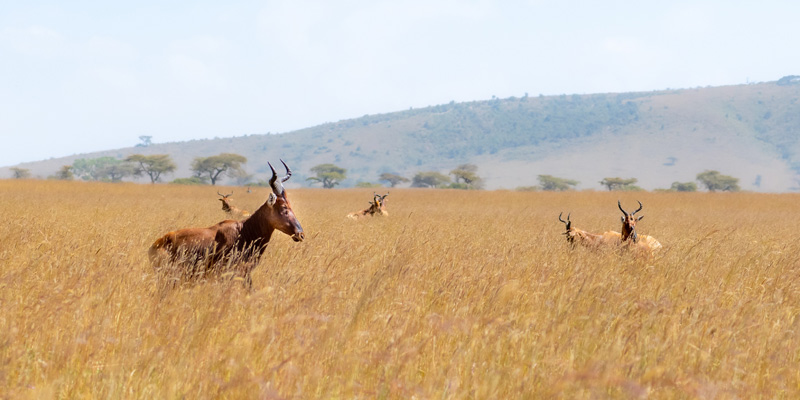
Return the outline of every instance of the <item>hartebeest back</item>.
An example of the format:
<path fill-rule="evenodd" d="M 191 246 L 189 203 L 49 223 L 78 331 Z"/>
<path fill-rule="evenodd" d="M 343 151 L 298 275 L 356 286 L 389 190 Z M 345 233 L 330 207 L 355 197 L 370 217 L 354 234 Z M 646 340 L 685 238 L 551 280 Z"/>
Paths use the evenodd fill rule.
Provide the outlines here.
<path fill-rule="evenodd" d="M 247 211 L 238 208 L 233 205 L 231 195 L 232 197 L 233 191 L 229 194 L 225 195 L 221 194 L 218 190 L 218 195 L 222 197 L 219 199 L 222 203 L 222 210 L 232 217 L 238 219 L 245 218 L 251 216 L 251 213 Z"/>
<path fill-rule="evenodd" d="M 562 218 L 563 212 L 559 214 L 558 220 L 565 224 L 566 230 L 564 234 L 569 244 L 573 247 L 577 243 L 583 246 L 591 248 L 599 248 L 605 246 L 609 246 L 618 244 L 620 240 L 620 235 L 618 232 L 610 231 L 605 232 L 602 234 L 597 234 L 572 227 L 570 219 L 571 212 L 565 222 Z"/>
<path fill-rule="evenodd" d="M 355 212 L 349 213 L 346 217 L 353 219 L 358 219 L 367 216 L 372 216 L 377 215 L 388 216 L 388 213 L 385 208 L 385 198 L 389 195 L 388 191 L 386 195 L 381 196 L 374 192 L 373 195 L 373 201 L 369 202 L 369 207 L 363 210 Z"/>
<path fill-rule="evenodd" d="M 635 217 L 636 213 L 642 210 L 643 206 L 641 202 L 637 200 L 639 207 L 634 211 L 630 213 L 626 212 L 622 207 L 620 202 L 618 199 L 618 207 L 623 214 L 621 218 L 622 223 L 621 236 L 621 241 L 624 245 L 626 243 L 652 255 L 654 251 L 659 250 L 662 246 L 659 241 L 651 236 L 645 235 L 639 235 L 636 231 L 636 225 L 638 221 L 642 220 L 644 216 Z"/>
<path fill-rule="evenodd" d="M 291 178 L 291 169 L 281 160 L 286 170 L 286 176 L 279 179 L 274 168 L 268 163 L 272 171 L 270 182 L 272 190 L 264 204 L 248 218 L 241 221 L 225 220 L 207 228 L 187 228 L 169 232 L 154 242 L 149 250 L 150 259 L 157 271 L 168 265 L 178 266 L 182 275 L 190 278 L 201 277 L 213 271 L 220 271 L 229 267 L 231 272 L 243 279 L 248 287 L 252 286 L 251 273 L 258 263 L 275 229 L 288 235 L 296 242 L 304 240 L 304 232 L 291 207 L 282 183 Z"/>

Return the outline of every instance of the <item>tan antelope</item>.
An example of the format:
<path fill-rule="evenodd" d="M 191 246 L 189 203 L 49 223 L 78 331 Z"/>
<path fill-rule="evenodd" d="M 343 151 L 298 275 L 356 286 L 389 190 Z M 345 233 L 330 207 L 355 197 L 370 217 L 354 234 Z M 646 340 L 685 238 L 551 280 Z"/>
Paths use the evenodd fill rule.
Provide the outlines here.
<path fill-rule="evenodd" d="M 205 276 L 212 272 L 232 272 L 233 276 L 243 278 L 246 287 L 252 287 L 251 272 L 257 265 L 268 244 L 273 233 L 276 229 L 288 235 L 296 242 L 304 241 L 305 236 L 303 230 L 292 209 L 282 183 L 288 180 L 292 173 L 288 166 L 281 160 L 286 170 L 286 175 L 279 179 L 275 170 L 268 162 L 273 174 L 270 180 L 271 191 L 265 203 L 248 218 L 241 221 L 225 220 L 207 228 L 186 228 L 169 232 L 155 241 L 149 249 L 149 257 L 157 272 L 170 265 L 176 267 L 181 276 L 191 279 Z"/>
<path fill-rule="evenodd" d="M 385 208 L 385 198 L 389 195 L 388 191 L 386 195 L 381 196 L 374 192 L 373 195 L 373 201 L 369 203 L 369 207 L 363 210 L 355 212 L 349 213 L 346 217 L 353 219 L 359 219 L 363 217 L 370 216 L 379 215 L 384 216 L 388 216 L 388 213 Z"/>
<path fill-rule="evenodd" d="M 607 246 L 614 246 L 620 244 L 620 235 L 618 232 L 610 231 L 605 232 L 602 234 L 597 234 L 572 227 L 570 219 L 571 212 L 565 222 L 562 218 L 563 212 L 559 214 L 559 220 L 566 225 L 566 231 L 564 234 L 569 244 L 573 247 L 577 243 L 585 247 L 596 249 Z"/>
<path fill-rule="evenodd" d="M 218 190 L 218 195 L 222 197 L 219 199 L 222 203 L 222 210 L 232 217 L 238 219 L 245 218 L 251 216 L 251 213 L 247 211 L 239 209 L 232 204 L 232 198 L 229 197 L 234 193 L 232 192 L 226 195 L 221 194 Z"/>
<path fill-rule="evenodd" d="M 621 243 L 634 247 L 652 256 L 654 252 L 662 248 L 660 242 L 651 236 L 645 235 L 639 235 L 636 231 L 636 226 L 637 222 L 644 218 L 643 216 L 635 217 L 636 213 L 642 210 L 643 206 L 641 202 L 637 200 L 639 208 L 630 213 L 626 212 L 622 207 L 620 202 L 618 199 L 618 207 L 623 214 L 621 218 L 622 226 L 620 239 Z"/>

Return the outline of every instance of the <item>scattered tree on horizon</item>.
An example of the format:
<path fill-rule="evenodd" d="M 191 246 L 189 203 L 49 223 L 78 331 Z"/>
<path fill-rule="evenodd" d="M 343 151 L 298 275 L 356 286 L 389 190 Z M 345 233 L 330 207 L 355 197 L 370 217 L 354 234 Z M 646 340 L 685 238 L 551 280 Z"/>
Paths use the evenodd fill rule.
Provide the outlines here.
<path fill-rule="evenodd" d="M 162 174 L 174 172 L 177 167 L 172 161 L 170 156 L 167 154 L 160 154 L 148 156 L 140 154 L 135 154 L 126 158 L 126 161 L 131 162 L 138 163 L 135 174 L 138 175 L 145 174 L 149 176 L 152 184 L 153 184 L 160 180 Z"/>
<path fill-rule="evenodd" d="M 606 186 L 609 191 L 624 191 L 643 190 L 634 184 L 638 181 L 636 178 L 630 178 L 626 179 L 618 177 L 607 177 L 600 181 L 602 185 Z"/>
<path fill-rule="evenodd" d="M 330 163 L 316 165 L 309 170 L 317 176 L 307 178 L 307 181 L 322 183 L 323 188 L 330 189 L 341 183 L 339 182 L 345 179 L 347 170 L 345 169 Z"/>
<path fill-rule="evenodd" d="M 676 181 L 672 183 L 670 191 L 685 192 L 697 192 L 697 184 L 693 182 L 684 182 L 684 183 Z"/>
<path fill-rule="evenodd" d="M 52 178 L 59 180 L 72 180 L 74 179 L 74 175 L 72 171 L 72 166 L 68 165 L 63 165 L 56 173 Z"/>
<path fill-rule="evenodd" d="M 478 167 L 474 164 L 468 164 L 459 165 L 456 169 L 450 171 L 450 175 L 455 176 L 455 182 L 450 186 L 454 188 L 471 189 L 483 189 L 483 181 L 477 174 Z"/>
<path fill-rule="evenodd" d="M 380 181 L 387 181 L 390 185 L 393 189 L 397 184 L 401 183 L 405 183 L 410 181 L 409 179 L 399 175 L 392 173 L 382 173 L 379 178 Z"/>
<path fill-rule="evenodd" d="M 148 147 L 152 144 L 151 140 L 153 136 L 149 136 L 143 135 L 138 137 L 142 143 L 137 144 L 135 147 Z"/>
<path fill-rule="evenodd" d="M 705 186 L 710 192 L 721 191 L 740 191 L 738 184 L 739 179 L 730 176 L 724 175 L 717 171 L 713 170 L 707 170 L 697 175 L 696 180 Z"/>
<path fill-rule="evenodd" d="M 247 162 L 247 158 L 241 155 L 233 153 L 222 153 L 218 155 L 207 157 L 197 157 L 193 160 L 191 168 L 197 178 L 203 178 L 207 177 L 211 185 L 215 185 L 220 178 L 225 175 L 234 177 L 243 172 L 242 164 Z"/>
<path fill-rule="evenodd" d="M 541 190 L 548 191 L 562 191 L 573 190 L 575 186 L 579 183 L 579 181 L 562 178 L 555 177 L 550 175 L 538 175 L 538 179 L 540 183 Z"/>
<path fill-rule="evenodd" d="M 17 167 L 11 167 L 10 170 L 11 170 L 13 179 L 27 179 L 31 178 L 31 173 L 29 169 Z"/>
<path fill-rule="evenodd" d="M 424 172 L 419 172 L 413 177 L 411 187 L 428 188 L 438 188 L 451 182 L 451 180 L 448 176 L 435 171 L 428 171 Z"/>
<path fill-rule="evenodd" d="M 78 159 L 73 162 L 72 169 L 74 175 L 85 181 L 93 181 L 120 182 L 124 177 L 135 175 L 136 169 L 133 164 L 113 157 L 106 156 L 92 159 Z"/>

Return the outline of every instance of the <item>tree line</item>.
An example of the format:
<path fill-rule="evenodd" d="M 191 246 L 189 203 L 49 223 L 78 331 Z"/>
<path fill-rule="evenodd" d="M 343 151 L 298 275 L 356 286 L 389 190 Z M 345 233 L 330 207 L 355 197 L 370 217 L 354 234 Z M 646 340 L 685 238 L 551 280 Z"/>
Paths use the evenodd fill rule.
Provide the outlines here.
<path fill-rule="evenodd" d="M 113 157 L 105 157 L 75 160 L 72 165 L 66 165 L 49 178 L 63 180 L 80 179 L 86 181 L 120 182 L 123 178 L 147 176 L 152 183 L 161 182 L 163 177 L 174 172 L 178 168 L 169 155 L 165 154 L 148 155 L 135 154 L 121 160 Z M 420 171 L 410 179 L 395 173 L 387 172 L 381 174 L 378 180 L 386 183 L 391 187 L 410 182 L 412 187 L 425 188 L 443 188 L 477 190 L 484 189 L 484 181 L 478 174 L 478 166 L 469 163 L 459 165 L 446 175 L 436 171 Z M 267 186 L 266 181 L 248 182 L 251 177 L 244 170 L 243 166 L 247 161 L 246 157 L 233 153 L 222 153 L 211 157 L 196 157 L 191 163 L 192 177 L 175 179 L 171 183 L 184 184 L 215 184 L 224 177 L 238 179 L 254 186 Z M 306 179 L 312 184 L 321 184 L 323 188 L 335 188 L 347 177 L 347 170 L 334 164 L 328 163 L 314 166 L 309 171 L 314 175 Z M 739 191 L 738 179 L 713 170 L 707 170 L 697 175 L 696 180 L 710 192 L 723 191 Z M 579 181 L 547 175 L 538 175 L 539 186 L 517 187 L 521 191 L 541 190 L 546 191 L 561 191 L 574 190 Z M 598 182 L 610 191 L 641 191 L 636 178 L 607 177 Z M 657 191 L 694 192 L 699 188 L 695 182 L 674 182 L 669 189 L 657 189 Z M 28 169 L 12 167 L 12 177 L 16 179 L 29 179 L 31 175 Z M 359 182 L 356 187 L 367 187 L 382 186 L 367 182 Z"/>

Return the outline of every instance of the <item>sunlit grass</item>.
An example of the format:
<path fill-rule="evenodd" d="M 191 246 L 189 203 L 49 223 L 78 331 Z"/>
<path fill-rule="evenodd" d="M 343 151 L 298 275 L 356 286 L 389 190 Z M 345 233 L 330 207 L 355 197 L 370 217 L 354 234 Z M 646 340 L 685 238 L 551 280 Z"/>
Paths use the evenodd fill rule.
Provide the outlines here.
<path fill-rule="evenodd" d="M 567 398 L 714 398 L 796 398 L 800 392 L 800 246 L 794 227 L 800 213 L 799 196 L 754 194 L 547 193 L 393 190 L 386 200 L 390 216 L 353 221 L 344 216 L 370 201 L 373 190 L 286 189 L 307 236 L 300 244 L 277 232 L 254 276 L 253 290 L 247 293 L 238 282 L 211 280 L 170 291 L 159 290 L 146 250 L 157 237 L 175 228 L 210 225 L 224 218 L 215 188 L 124 184 L 120 185 L 32 181 L 0 181 L 0 387 L 11 398 L 248 398 L 271 397 L 298 398 L 504 398 L 561 396 Z M 639 232 L 658 238 L 665 247 L 653 260 L 629 259 L 614 252 L 568 251 L 558 213 L 571 212 L 574 226 L 591 231 L 619 230 L 618 198 L 629 208 L 644 202 Z M 253 212 L 266 198 L 267 188 L 248 193 L 236 190 L 236 206 Z"/>

